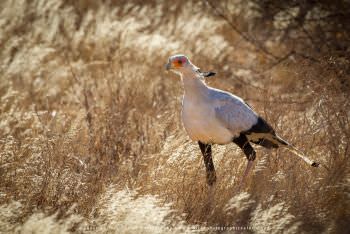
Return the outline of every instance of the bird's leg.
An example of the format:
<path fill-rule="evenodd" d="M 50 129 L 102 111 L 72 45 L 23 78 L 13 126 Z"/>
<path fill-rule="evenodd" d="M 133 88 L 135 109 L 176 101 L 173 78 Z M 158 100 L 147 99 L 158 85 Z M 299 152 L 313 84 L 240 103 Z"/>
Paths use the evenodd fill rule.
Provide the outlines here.
<path fill-rule="evenodd" d="M 199 141 L 198 143 L 203 156 L 204 162 L 206 169 L 206 177 L 207 183 L 210 187 L 211 186 L 216 182 L 216 174 L 212 158 L 211 144 L 205 144 Z"/>
<path fill-rule="evenodd" d="M 239 185 L 239 191 L 243 184 L 253 164 L 254 159 L 255 161 L 256 153 L 253 148 L 250 144 L 246 136 L 242 134 L 240 134 L 240 136 L 236 138 L 233 139 L 234 144 L 235 143 L 242 149 L 248 160 L 248 163 L 243 175 L 243 177 Z"/>
<path fill-rule="evenodd" d="M 248 160 L 248 163 L 243 175 L 243 176 L 238 187 L 238 190 L 240 190 L 245 181 L 246 178 L 249 172 L 253 165 L 253 160 Z"/>

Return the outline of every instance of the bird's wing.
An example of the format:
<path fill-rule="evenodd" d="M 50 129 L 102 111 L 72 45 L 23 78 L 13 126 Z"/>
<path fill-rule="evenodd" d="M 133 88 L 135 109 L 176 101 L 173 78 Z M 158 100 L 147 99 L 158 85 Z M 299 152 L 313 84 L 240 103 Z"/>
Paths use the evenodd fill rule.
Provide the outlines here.
<path fill-rule="evenodd" d="M 225 92 L 219 92 L 214 95 L 216 100 L 215 105 L 215 114 L 217 119 L 228 129 L 235 135 L 239 135 L 240 133 L 248 130 L 257 123 L 258 119 L 258 115 L 240 98 Z"/>
<path fill-rule="evenodd" d="M 284 140 L 276 134 L 272 127 L 263 119 L 256 114 L 243 100 L 238 97 L 225 92 L 221 92 L 218 90 L 213 90 L 211 99 L 216 100 L 215 106 L 215 114 L 217 119 L 236 136 L 242 133 L 247 135 L 249 139 L 256 143 L 268 148 L 281 146 L 285 147 L 308 164 L 314 167 L 319 167 L 319 163 L 310 159 L 302 152 L 291 144 Z M 255 138 L 253 141 L 250 137 Z M 323 165 L 324 168 L 328 169 Z"/>

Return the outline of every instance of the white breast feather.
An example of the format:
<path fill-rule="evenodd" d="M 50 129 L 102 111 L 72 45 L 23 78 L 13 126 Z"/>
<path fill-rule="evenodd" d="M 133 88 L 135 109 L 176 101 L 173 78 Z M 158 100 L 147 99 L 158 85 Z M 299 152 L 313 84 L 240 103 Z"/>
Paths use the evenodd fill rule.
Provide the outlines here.
<path fill-rule="evenodd" d="M 232 135 L 230 131 L 222 125 L 220 121 L 216 118 L 215 109 L 213 105 L 211 105 L 207 102 L 198 102 L 184 98 L 183 103 L 182 118 L 185 129 L 191 139 L 195 141 L 200 141 L 204 143 L 208 143 L 225 144 L 232 140 Z"/>

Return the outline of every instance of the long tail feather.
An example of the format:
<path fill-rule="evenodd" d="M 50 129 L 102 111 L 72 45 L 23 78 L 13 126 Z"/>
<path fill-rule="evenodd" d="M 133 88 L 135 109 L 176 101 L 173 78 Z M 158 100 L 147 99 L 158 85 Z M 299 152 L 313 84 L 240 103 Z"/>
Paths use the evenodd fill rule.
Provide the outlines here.
<path fill-rule="evenodd" d="M 271 140 L 277 144 L 285 147 L 291 152 L 303 160 L 309 165 L 315 167 L 317 167 L 321 165 L 317 162 L 310 159 L 301 151 L 277 135 L 271 137 Z"/>
<path fill-rule="evenodd" d="M 308 164 L 314 167 L 318 167 L 320 165 L 319 163 L 308 158 L 305 154 L 295 147 L 291 145 L 288 145 L 287 148 L 290 152 L 294 153 L 294 154 L 302 159 Z"/>

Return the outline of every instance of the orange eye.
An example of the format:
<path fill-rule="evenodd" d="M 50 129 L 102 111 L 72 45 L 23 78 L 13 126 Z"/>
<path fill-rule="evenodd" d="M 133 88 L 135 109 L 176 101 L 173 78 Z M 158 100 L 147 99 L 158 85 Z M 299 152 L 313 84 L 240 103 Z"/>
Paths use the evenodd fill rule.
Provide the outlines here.
<path fill-rule="evenodd" d="M 176 67 L 179 68 L 179 67 L 183 67 L 182 66 L 183 61 L 181 59 L 177 59 L 179 60 L 175 60 L 173 63 L 175 68 Z"/>

